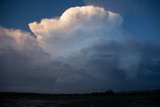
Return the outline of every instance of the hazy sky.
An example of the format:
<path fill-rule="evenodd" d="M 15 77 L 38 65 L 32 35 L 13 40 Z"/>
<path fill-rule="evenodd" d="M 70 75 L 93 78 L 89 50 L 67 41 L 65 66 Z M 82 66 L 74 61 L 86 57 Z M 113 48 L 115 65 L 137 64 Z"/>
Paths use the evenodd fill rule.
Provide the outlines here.
<path fill-rule="evenodd" d="M 0 70 L 0 91 L 17 91 L 65 93 L 80 92 L 90 92 L 96 90 L 108 89 L 110 88 L 114 90 L 143 89 L 160 89 L 160 32 L 160 4 L 159 0 L 78 0 L 4 0 L 0 0 Z"/>

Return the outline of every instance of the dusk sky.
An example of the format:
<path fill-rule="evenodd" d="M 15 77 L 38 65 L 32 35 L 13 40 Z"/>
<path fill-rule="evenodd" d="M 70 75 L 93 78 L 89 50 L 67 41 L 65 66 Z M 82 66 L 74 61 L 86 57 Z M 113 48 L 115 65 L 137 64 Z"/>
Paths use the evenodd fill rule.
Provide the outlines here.
<path fill-rule="evenodd" d="M 0 91 L 32 92 L 61 93 L 82 93 L 105 90 L 105 89 L 122 90 L 127 90 L 131 89 L 136 90 L 160 89 L 160 0 L 0 0 Z"/>

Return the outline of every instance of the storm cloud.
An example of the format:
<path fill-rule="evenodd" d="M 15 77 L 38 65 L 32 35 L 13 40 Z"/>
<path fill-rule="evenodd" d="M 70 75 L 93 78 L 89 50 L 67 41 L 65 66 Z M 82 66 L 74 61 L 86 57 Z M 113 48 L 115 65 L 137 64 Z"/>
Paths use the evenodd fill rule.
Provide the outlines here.
<path fill-rule="evenodd" d="M 73 7 L 66 10 L 60 17 L 49 19 L 43 19 L 39 22 L 33 22 L 28 25 L 32 33 L 26 32 L 20 30 L 12 29 L 0 28 L 0 90 L 5 91 L 16 91 L 49 92 L 71 93 L 74 92 L 90 92 L 94 90 L 98 90 L 111 88 L 115 90 L 132 88 L 135 89 L 151 89 L 160 88 L 159 81 L 160 83 L 160 46 L 143 41 L 138 40 L 123 29 L 123 18 L 119 14 L 110 12 L 101 7 L 89 6 L 84 6 L 80 7 Z"/>
<path fill-rule="evenodd" d="M 123 22 L 123 18 L 117 14 L 104 10 L 104 8 L 89 6 L 83 6 L 81 7 L 77 7 L 71 8 L 65 11 L 59 18 L 47 19 L 42 19 L 40 23 L 36 22 L 30 23 L 29 26 L 32 32 L 37 36 L 37 40 L 38 42 L 45 51 L 54 55 L 58 55 L 63 54 L 63 56 L 67 54 L 71 54 L 73 52 L 77 52 L 81 50 L 82 48 L 92 46 L 92 45 L 97 43 L 98 42 L 102 42 L 99 40 L 103 39 L 107 40 L 112 39 L 117 39 L 117 40 L 121 38 L 121 23 Z"/>

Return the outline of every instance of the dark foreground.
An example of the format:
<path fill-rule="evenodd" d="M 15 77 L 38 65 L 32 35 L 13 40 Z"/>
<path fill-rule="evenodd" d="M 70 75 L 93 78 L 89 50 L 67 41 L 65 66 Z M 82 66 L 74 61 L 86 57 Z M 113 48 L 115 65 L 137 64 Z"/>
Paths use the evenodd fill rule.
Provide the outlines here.
<path fill-rule="evenodd" d="M 160 92 L 158 91 L 153 91 L 149 92 L 137 92 L 117 93 L 102 93 L 82 94 L 44 94 L 26 93 L 0 93 L 0 107 L 160 107 Z"/>

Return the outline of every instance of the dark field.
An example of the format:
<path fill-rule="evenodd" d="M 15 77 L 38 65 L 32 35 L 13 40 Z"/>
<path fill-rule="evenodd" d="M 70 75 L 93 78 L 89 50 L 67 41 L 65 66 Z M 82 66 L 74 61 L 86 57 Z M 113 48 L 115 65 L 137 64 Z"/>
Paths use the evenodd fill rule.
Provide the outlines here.
<path fill-rule="evenodd" d="M 160 92 L 158 91 L 153 91 L 149 92 L 137 92 L 117 93 L 101 93 L 81 94 L 44 94 L 26 93 L 3 93 L 5 92 L 0 93 L 0 107 L 160 107 Z"/>

